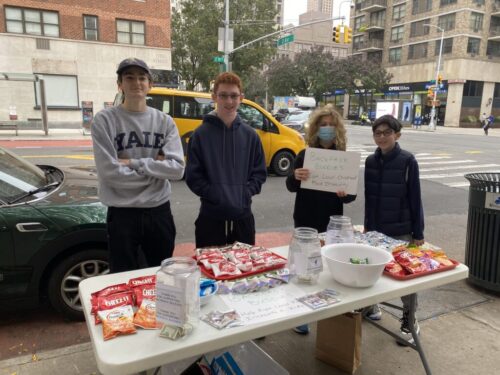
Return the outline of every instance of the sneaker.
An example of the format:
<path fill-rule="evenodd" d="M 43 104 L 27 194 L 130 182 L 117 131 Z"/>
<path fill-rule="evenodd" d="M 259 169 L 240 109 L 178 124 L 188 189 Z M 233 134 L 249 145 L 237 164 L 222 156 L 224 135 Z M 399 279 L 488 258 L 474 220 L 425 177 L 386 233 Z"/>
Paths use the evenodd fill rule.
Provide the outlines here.
<path fill-rule="evenodd" d="M 296 333 L 304 335 L 309 333 L 309 328 L 308 324 L 306 324 L 304 325 L 298 326 L 292 329 L 296 332 Z"/>
<path fill-rule="evenodd" d="M 373 321 L 376 321 L 381 320 L 382 315 L 382 311 L 381 310 L 377 304 L 363 308 L 363 312 L 367 318 Z"/>
<path fill-rule="evenodd" d="M 414 344 L 414 340 L 409 324 L 409 315 L 408 311 L 403 311 L 403 315 L 401 321 L 401 326 L 400 330 L 401 332 L 401 336 L 404 340 L 410 344 Z M 418 322 L 418 321 L 415 316 L 414 325 L 415 331 L 418 336 L 420 332 L 420 328 Z M 404 344 L 398 341 L 397 342 L 398 345 L 404 346 Z"/>

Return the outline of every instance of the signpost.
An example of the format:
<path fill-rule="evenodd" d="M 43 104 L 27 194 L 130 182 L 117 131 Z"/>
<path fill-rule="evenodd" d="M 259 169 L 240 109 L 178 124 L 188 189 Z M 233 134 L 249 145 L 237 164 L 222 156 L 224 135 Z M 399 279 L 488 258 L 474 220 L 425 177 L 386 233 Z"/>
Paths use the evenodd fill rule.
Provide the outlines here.
<path fill-rule="evenodd" d="M 277 45 L 278 47 L 289 43 L 293 42 L 295 37 L 294 34 L 289 34 L 277 40 Z"/>

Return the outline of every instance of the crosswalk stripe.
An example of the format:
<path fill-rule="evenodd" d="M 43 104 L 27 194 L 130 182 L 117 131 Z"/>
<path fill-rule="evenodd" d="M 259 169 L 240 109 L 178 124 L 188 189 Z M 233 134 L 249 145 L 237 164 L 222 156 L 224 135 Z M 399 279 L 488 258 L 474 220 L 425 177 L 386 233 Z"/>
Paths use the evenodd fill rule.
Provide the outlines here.
<path fill-rule="evenodd" d="M 452 187 L 469 187 L 469 182 L 467 181 L 463 182 L 449 183 L 448 183 L 445 185 Z"/>
<path fill-rule="evenodd" d="M 420 157 L 416 159 L 419 161 L 420 160 L 436 160 L 445 159 L 449 159 L 452 157 L 450 156 L 428 156 L 424 157 Z"/>
<path fill-rule="evenodd" d="M 459 173 L 439 174 L 428 174 L 420 175 L 420 178 L 423 179 L 430 179 L 443 178 L 462 177 L 466 174 L 471 173 L 475 173 L 478 171 L 476 170 L 467 170 Z"/>
<path fill-rule="evenodd" d="M 471 167 L 470 165 L 464 165 L 460 166 L 446 167 L 426 168 L 420 169 L 420 172 L 428 172 L 435 171 L 450 170 L 463 169 L 467 169 Z M 485 168 L 500 167 L 500 165 L 498 164 L 478 164 L 473 166 L 475 167 L 473 168 Z"/>
<path fill-rule="evenodd" d="M 419 166 L 424 165 L 449 165 L 453 164 L 470 163 L 474 163 L 477 161 L 473 160 L 448 160 L 446 161 L 442 161 L 418 162 Z"/>

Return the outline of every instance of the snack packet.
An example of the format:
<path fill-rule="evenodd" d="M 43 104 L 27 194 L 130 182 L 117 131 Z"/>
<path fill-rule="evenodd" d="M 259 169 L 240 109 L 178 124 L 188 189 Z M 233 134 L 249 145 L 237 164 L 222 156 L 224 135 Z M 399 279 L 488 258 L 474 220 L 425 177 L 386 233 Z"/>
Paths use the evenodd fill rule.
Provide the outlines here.
<path fill-rule="evenodd" d="M 108 310 L 104 310 L 98 311 L 99 318 L 102 322 L 103 332 L 103 338 L 105 341 L 113 338 L 119 335 L 123 335 L 136 333 L 136 329 L 133 323 L 133 310 L 131 305 L 126 305 L 113 308 Z"/>

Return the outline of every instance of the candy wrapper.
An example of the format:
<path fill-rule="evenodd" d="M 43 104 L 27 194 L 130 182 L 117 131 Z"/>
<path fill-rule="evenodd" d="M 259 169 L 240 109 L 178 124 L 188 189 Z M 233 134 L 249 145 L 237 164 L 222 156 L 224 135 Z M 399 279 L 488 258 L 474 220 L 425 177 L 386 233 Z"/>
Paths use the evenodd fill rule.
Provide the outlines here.
<path fill-rule="evenodd" d="M 231 310 L 223 312 L 217 311 L 213 311 L 207 314 L 202 316 L 201 319 L 210 325 L 218 329 L 228 328 L 243 325 L 240 315 L 234 310 Z"/>
<path fill-rule="evenodd" d="M 341 301 L 340 297 L 340 293 L 335 290 L 327 288 L 321 291 L 314 293 L 310 294 L 297 298 L 298 301 L 315 310 L 321 308 L 337 303 Z"/>

